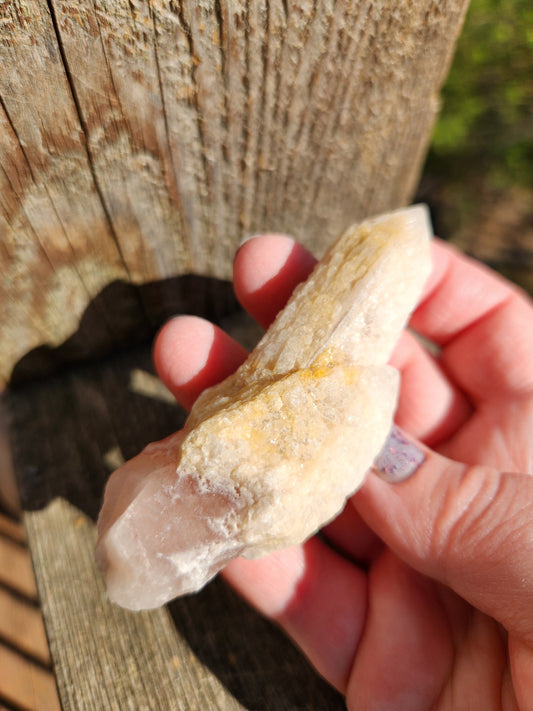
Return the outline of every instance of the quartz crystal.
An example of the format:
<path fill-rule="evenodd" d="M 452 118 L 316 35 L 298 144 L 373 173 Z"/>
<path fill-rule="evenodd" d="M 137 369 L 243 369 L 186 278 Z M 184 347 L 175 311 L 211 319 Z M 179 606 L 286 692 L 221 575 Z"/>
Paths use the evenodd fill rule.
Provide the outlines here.
<path fill-rule="evenodd" d="M 204 392 L 195 404 L 183 430 L 149 447 L 114 473 L 107 486 L 98 525 L 97 559 L 105 574 L 109 598 L 130 610 L 156 607 L 178 595 L 198 590 L 235 556 L 255 557 L 305 540 L 337 514 L 360 484 L 390 431 L 399 388 L 399 375 L 387 362 L 402 329 L 421 292 L 430 267 L 429 244 L 431 230 L 426 207 L 414 206 L 368 220 L 347 230 L 322 258 L 307 281 L 299 287 L 245 363 L 231 377 Z"/>

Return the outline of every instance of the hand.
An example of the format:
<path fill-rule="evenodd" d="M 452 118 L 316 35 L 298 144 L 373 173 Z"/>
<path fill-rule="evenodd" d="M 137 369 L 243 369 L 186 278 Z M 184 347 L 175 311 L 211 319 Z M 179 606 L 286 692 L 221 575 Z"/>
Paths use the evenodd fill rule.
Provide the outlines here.
<path fill-rule="evenodd" d="M 495 275 L 437 240 L 433 243 L 434 271 L 410 323 L 414 330 L 440 347 L 439 355 L 431 355 L 411 333 L 405 331 L 391 361 L 403 374 L 396 422 L 413 440 L 402 445 L 411 464 L 392 472 L 396 484 L 372 473 L 338 518 L 307 543 L 257 560 L 236 559 L 223 575 L 245 598 L 287 631 L 323 676 L 346 695 L 348 709 L 533 709 L 533 478 L 533 344 L 533 308 L 526 296 Z M 231 373 L 246 357 L 245 351 L 218 328 L 198 318 L 180 317 L 165 325 L 155 342 L 154 359 L 161 378 L 184 406 L 189 408 L 201 391 Z M 269 235 L 249 240 L 236 254 L 233 286 L 242 304 L 265 328 L 315 263 L 311 255 L 286 236 Z"/>

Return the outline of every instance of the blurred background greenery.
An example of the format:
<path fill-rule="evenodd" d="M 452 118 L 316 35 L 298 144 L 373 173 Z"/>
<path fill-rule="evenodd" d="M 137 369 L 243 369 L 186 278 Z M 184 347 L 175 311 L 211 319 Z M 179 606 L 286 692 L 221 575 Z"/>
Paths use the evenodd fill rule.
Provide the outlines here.
<path fill-rule="evenodd" d="M 472 0 L 449 76 L 442 93 L 442 110 L 433 137 L 417 196 L 430 204 L 436 233 L 494 267 L 533 293 L 533 0 Z"/>

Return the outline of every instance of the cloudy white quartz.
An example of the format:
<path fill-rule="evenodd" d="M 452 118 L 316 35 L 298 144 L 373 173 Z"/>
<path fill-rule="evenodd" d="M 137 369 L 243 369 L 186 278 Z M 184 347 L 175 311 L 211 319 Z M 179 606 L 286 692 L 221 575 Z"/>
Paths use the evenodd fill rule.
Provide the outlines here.
<path fill-rule="evenodd" d="M 184 430 L 151 446 L 111 475 L 98 523 L 97 558 L 105 574 L 108 593 L 113 601 L 132 610 L 156 607 L 179 595 L 199 589 L 237 555 L 255 557 L 305 540 L 340 511 L 347 499 L 360 485 L 391 428 L 399 386 L 398 374 L 387 363 L 398 337 L 418 299 L 430 268 L 429 243 L 431 228 L 425 206 L 415 206 L 374 218 L 347 230 L 320 261 L 308 280 L 296 292 L 250 356 L 234 375 L 202 394 L 192 409 Z"/>

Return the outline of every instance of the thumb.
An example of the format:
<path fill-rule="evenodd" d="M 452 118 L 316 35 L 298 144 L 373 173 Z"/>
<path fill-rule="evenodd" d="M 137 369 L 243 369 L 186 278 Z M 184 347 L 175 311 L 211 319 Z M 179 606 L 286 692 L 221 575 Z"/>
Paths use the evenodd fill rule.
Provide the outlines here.
<path fill-rule="evenodd" d="M 511 633 L 531 645 L 533 641 L 533 478 L 526 474 L 502 472 L 483 466 L 470 466 L 447 459 L 406 436 L 394 427 L 386 445 L 376 460 L 373 473 L 352 500 L 358 511 L 368 524 L 398 556 L 420 572 L 448 586 L 472 605 L 499 621 Z"/>

